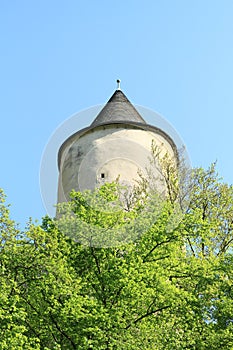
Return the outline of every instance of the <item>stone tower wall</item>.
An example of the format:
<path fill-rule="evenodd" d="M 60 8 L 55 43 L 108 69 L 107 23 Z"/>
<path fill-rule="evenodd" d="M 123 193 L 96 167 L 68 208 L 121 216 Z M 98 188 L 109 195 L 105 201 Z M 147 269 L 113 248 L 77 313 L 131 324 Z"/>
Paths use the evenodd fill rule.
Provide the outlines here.
<path fill-rule="evenodd" d="M 149 164 L 149 158 L 151 154 L 152 139 L 161 150 L 161 156 L 167 152 L 172 158 L 174 155 L 174 151 L 167 139 L 161 135 L 150 130 L 144 130 L 139 127 L 123 124 L 111 125 L 99 126 L 88 131 L 82 136 L 77 135 L 68 139 L 62 151 L 60 161 L 60 169 L 58 191 L 58 202 L 62 202 L 67 200 L 72 189 L 77 190 L 93 189 L 97 186 L 105 182 L 110 182 L 116 180 L 119 176 L 119 180 L 122 184 L 131 186 L 135 184 L 138 177 L 138 169 L 144 174 Z"/>

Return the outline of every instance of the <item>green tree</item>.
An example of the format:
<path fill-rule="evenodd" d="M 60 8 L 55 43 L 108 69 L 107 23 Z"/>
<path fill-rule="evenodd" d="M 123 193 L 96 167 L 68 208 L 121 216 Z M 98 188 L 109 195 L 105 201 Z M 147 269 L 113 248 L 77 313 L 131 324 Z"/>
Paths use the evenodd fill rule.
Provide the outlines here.
<path fill-rule="evenodd" d="M 197 169 L 193 172 L 189 196 L 189 205 L 186 205 L 184 215 L 173 221 L 177 214 L 175 202 L 181 196 L 177 191 L 177 181 L 174 174 L 170 173 L 173 186 L 167 196 L 148 196 L 139 191 L 131 201 L 130 207 L 122 202 L 122 193 L 117 184 L 108 184 L 93 192 L 72 193 L 70 203 L 60 205 L 60 216 L 57 221 L 46 217 L 41 227 L 30 222 L 26 232 L 20 233 L 9 218 L 8 208 L 1 204 L 1 243 L 0 260 L 1 264 L 0 329 L 0 348 L 5 349 L 161 349 L 223 349 L 228 350 L 233 349 L 232 330 L 233 321 L 232 284 L 233 258 L 232 253 L 233 231 L 233 188 L 220 180 L 213 164 L 208 170 Z M 114 244 L 107 247 L 96 246 L 89 237 L 100 233 L 102 243 L 105 235 L 112 234 Z M 67 234 L 70 226 L 72 233 Z M 80 236 L 83 240 L 80 244 Z"/>

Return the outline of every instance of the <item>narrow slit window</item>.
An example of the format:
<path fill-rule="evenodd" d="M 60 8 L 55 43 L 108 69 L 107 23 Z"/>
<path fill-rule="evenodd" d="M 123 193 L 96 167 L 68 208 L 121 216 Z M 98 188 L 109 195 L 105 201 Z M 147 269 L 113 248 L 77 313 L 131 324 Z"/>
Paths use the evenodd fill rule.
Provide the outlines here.
<path fill-rule="evenodd" d="M 104 179 L 105 178 L 105 174 L 103 173 L 101 173 L 101 178 Z"/>

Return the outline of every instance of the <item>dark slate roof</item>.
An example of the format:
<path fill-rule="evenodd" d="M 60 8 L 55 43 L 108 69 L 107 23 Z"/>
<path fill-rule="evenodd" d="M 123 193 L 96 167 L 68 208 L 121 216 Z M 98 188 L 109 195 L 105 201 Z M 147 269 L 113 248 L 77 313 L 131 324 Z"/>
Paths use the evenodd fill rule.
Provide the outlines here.
<path fill-rule="evenodd" d="M 99 125 L 120 122 L 133 122 L 142 123 L 146 124 L 145 120 L 141 116 L 125 95 L 121 90 L 116 90 L 112 96 L 97 116 L 91 125 L 92 128 Z"/>

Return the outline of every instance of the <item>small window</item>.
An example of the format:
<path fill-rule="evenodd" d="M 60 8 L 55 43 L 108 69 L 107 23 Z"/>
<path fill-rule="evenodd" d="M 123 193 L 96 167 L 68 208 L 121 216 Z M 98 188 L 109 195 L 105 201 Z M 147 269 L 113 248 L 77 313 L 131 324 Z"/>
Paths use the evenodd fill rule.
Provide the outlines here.
<path fill-rule="evenodd" d="M 101 178 L 104 179 L 105 178 L 105 174 L 103 173 L 101 173 Z"/>

